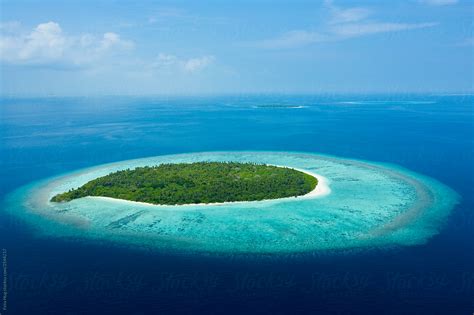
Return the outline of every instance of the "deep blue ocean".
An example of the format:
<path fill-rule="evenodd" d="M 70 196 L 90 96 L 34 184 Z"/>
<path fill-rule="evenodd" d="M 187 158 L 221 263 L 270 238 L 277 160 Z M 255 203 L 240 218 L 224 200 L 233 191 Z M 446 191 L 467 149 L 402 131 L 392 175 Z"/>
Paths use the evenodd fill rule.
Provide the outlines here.
<path fill-rule="evenodd" d="M 0 243 L 7 269 L 4 279 L 7 283 L 7 294 L 0 314 L 349 314 L 472 314 L 474 310 L 474 95 L 388 95 L 242 95 L 207 97 L 152 97 L 0 98 L 0 198 L 30 182 L 82 168 L 110 162 L 157 155 L 202 151 L 257 150 L 312 152 L 364 160 L 394 163 L 437 179 L 457 191 L 462 199 L 439 234 L 423 245 L 399 248 L 384 248 L 328 254 L 251 257 L 244 258 L 174 255 L 75 239 L 41 238 L 26 224 L 0 210 Z"/>

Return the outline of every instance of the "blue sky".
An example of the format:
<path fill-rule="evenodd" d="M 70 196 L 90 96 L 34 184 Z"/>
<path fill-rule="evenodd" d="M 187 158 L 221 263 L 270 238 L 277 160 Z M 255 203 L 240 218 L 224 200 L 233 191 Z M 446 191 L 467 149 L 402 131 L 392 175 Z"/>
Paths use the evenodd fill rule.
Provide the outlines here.
<path fill-rule="evenodd" d="M 444 92 L 452 93 L 473 92 L 473 32 L 474 2 L 468 0 L 342 1 L 259 0 L 249 1 L 49 1 L 1 0 L 0 44 L 1 94 L 7 95 L 196 94 L 249 93 L 295 93 Z"/>

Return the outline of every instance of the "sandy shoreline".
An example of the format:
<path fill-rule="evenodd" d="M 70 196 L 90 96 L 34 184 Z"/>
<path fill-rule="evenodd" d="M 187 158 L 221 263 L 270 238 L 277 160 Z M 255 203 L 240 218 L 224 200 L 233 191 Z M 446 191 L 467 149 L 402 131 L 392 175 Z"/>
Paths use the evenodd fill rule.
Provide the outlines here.
<path fill-rule="evenodd" d="M 170 205 L 162 205 L 143 202 L 127 200 L 109 197 L 97 196 L 89 196 L 84 198 L 89 198 L 98 199 L 120 203 L 137 204 L 159 207 L 172 207 L 209 206 L 218 206 L 234 204 L 252 203 L 256 202 L 271 201 L 298 200 L 319 198 L 330 194 L 331 190 L 328 184 L 328 179 L 321 175 L 297 168 L 272 164 L 266 164 L 274 166 L 290 168 L 307 174 L 314 177 L 319 181 L 315 188 L 310 192 L 304 195 L 299 196 L 295 197 L 290 197 L 271 199 L 267 199 L 251 201 L 234 201 L 228 202 L 206 203 L 197 203 Z"/>

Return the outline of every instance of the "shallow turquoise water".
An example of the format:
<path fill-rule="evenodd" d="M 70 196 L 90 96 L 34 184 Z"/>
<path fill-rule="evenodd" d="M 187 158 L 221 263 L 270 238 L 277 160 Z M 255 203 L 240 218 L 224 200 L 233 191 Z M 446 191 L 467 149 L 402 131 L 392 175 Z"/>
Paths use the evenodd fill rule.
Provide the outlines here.
<path fill-rule="evenodd" d="M 323 313 L 327 310 L 347 314 L 369 313 L 386 314 L 469 314 L 473 310 L 474 215 L 474 153 L 473 149 L 474 101 L 473 96 L 411 95 L 273 95 L 243 95 L 203 98 L 116 97 L 94 98 L 1 98 L 0 149 L 0 192 L 2 200 L 0 218 L 0 243 L 8 252 L 10 275 L 9 314 L 69 314 L 74 311 L 84 314 L 93 312 L 105 314 L 167 313 L 240 313 Z M 393 163 L 436 179 L 452 188 L 463 197 L 453 210 L 428 210 L 431 215 L 420 217 L 417 222 L 403 216 L 394 223 L 409 219 L 412 225 L 398 231 L 378 247 L 368 241 L 358 249 L 348 246 L 340 250 L 268 255 L 215 253 L 194 255 L 169 253 L 172 249 L 183 250 L 184 246 L 156 237 L 157 241 L 141 236 L 129 240 L 122 228 L 109 229 L 106 235 L 99 227 L 78 229 L 38 215 L 19 204 L 28 201 L 26 193 L 52 181 L 50 177 L 106 163 L 167 154 L 169 153 L 252 150 L 319 152 L 352 159 Z M 430 187 L 439 183 L 392 165 L 375 164 L 405 174 Z M 257 106 L 274 105 L 302 105 L 306 108 L 274 108 Z M 126 279 L 142 279 L 136 286 L 124 286 Z M 332 180 L 333 194 L 327 198 L 336 198 L 338 182 Z M 105 280 L 92 289 L 88 284 L 97 279 Z M 442 194 L 439 200 L 447 204 L 451 200 Z M 8 195 L 8 208 L 2 203 Z M 411 246 L 417 240 L 425 244 Z M 170 286 L 176 281 L 184 286 Z M 134 250 L 141 245 L 146 250 Z"/>
<path fill-rule="evenodd" d="M 101 165 L 67 174 L 24 187 L 11 194 L 7 200 L 7 209 L 31 223 L 39 234 L 58 237 L 70 236 L 113 241 L 131 245 L 138 245 L 161 250 L 225 253 L 285 253 L 363 247 L 421 244 L 437 233 L 459 198 L 454 191 L 437 181 L 394 165 L 387 165 L 314 154 L 281 152 L 206 152 L 199 153 L 159 156 Z M 312 199 L 287 199 L 215 205 L 159 206 L 87 197 L 62 204 L 49 203 L 49 199 L 56 194 L 82 185 L 90 180 L 117 170 L 161 163 L 195 162 L 196 161 L 223 161 L 254 162 L 289 166 L 316 173 L 329 179 L 330 195 Z"/>

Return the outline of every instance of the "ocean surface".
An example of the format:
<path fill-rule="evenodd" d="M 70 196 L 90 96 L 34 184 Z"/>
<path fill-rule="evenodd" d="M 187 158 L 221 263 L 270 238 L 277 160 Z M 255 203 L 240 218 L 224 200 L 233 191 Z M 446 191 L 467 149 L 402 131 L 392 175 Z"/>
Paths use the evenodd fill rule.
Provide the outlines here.
<path fill-rule="evenodd" d="M 182 97 L 0 98 L 0 196 L 2 200 L 19 187 L 41 179 L 100 164 L 159 155 L 211 151 L 289 151 L 318 153 L 395 164 L 436 179 L 455 190 L 461 197 L 460 203 L 454 208 L 440 233 L 423 245 L 356 250 L 308 255 L 276 255 L 239 257 L 212 255 L 179 255 L 119 245 L 105 241 L 92 241 L 71 237 L 47 237 L 38 235 L 27 222 L 0 209 L 0 243 L 3 259 L 2 279 L 7 288 L 2 294 L 1 314 L 370 314 L 473 314 L 474 303 L 474 97 L 470 95 L 377 95 L 242 95 L 211 97 Z"/>

